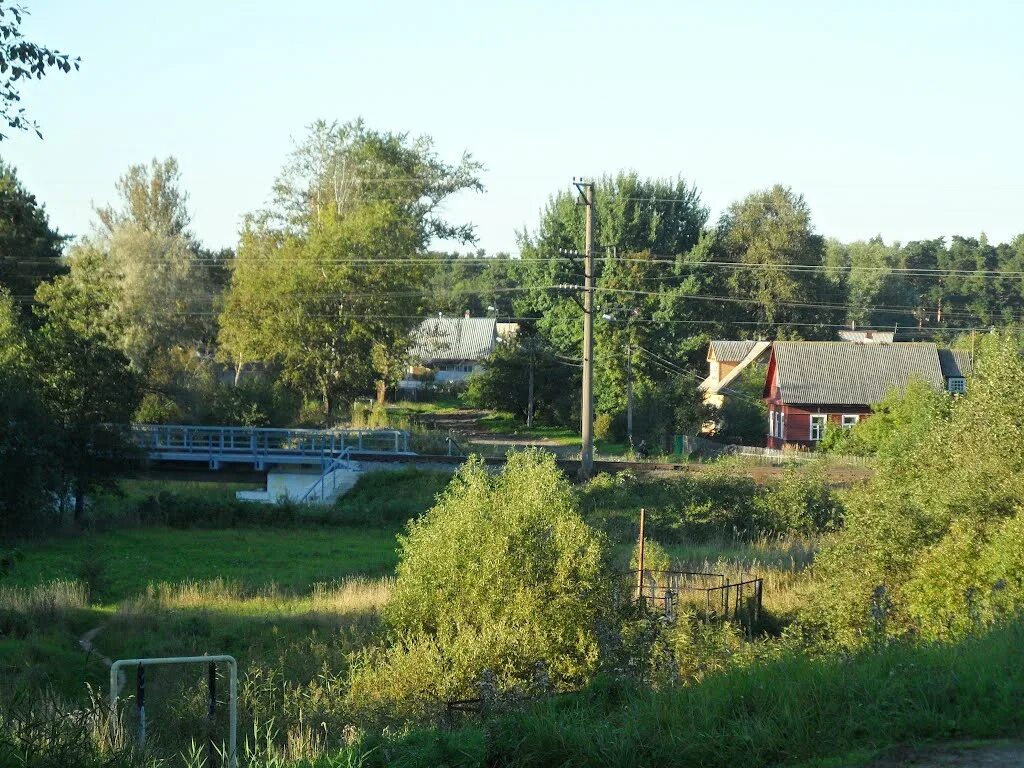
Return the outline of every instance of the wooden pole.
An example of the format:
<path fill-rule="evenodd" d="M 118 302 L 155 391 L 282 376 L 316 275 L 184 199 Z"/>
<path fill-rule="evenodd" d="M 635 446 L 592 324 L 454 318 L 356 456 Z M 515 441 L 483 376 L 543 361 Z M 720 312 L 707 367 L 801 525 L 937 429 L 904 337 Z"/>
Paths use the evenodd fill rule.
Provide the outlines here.
<path fill-rule="evenodd" d="M 586 182 L 578 185 L 583 190 L 585 205 L 585 242 L 584 307 L 582 392 L 581 457 L 579 476 L 580 481 L 590 480 L 593 469 L 593 334 L 594 288 L 595 280 L 593 240 L 594 231 L 594 182 Z"/>
<path fill-rule="evenodd" d="M 645 509 L 641 507 L 640 514 L 639 536 L 638 551 L 638 600 L 643 601 L 644 564 L 645 548 Z"/>

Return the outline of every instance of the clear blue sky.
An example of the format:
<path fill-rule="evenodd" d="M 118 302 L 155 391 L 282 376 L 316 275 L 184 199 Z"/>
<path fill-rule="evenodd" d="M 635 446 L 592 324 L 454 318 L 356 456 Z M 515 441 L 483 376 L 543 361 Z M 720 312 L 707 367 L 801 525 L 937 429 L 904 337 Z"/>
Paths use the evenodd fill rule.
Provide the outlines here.
<path fill-rule="evenodd" d="M 0 153 L 47 206 L 52 222 L 69 234 L 88 232 L 94 204 L 111 199 L 115 179 L 132 163 L 173 154 L 181 163 L 198 236 L 209 246 L 234 245 L 241 215 L 262 205 L 293 140 L 312 120 L 364 117 L 372 127 L 431 134 L 450 159 L 467 149 L 486 165 L 486 194 L 453 199 L 447 209 L 453 219 L 474 221 L 486 250 L 515 250 L 515 230 L 535 224 L 545 199 L 578 175 L 592 176 L 632 167 L 643 175 L 682 176 L 696 183 L 715 217 L 733 200 L 779 181 L 806 195 L 819 232 L 848 240 L 882 234 L 888 241 L 983 232 L 1000 241 L 1024 231 L 1024 4 L 1008 0 L 766 1 L 516 2 L 360 2 L 297 0 L 290 2 L 107 0 L 100 2 L 37 0 L 25 25 L 32 39 L 81 55 L 82 71 L 26 85 L 22 95 L 46 136 L 18 135 L 0 144 Z"/>

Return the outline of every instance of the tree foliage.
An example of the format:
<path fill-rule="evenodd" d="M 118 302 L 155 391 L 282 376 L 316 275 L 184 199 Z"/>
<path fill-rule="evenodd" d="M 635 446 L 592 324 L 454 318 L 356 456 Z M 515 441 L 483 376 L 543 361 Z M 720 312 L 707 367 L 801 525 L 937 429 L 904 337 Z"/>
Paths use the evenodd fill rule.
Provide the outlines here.
<path fill-rule="evenodd" d="M 55 49 L 48 48 L 26 39 L 21 29 L 24 18 L 29 13 L 23 5 L 4 1 L 0 6 L 0 119 L 4 120 L 10 128 L 17 130 L 33 130 L 42 138 L 37 124 L 29 118 L 25 109 L 19 105 L 21 101 L 20 87 L 24 80 L 41 79 L 53 69 L 66 73 L 79 69 L 80 59 Z M 0 140 L 6 137 L 0 133 Z"/>
<path fill-rule="evenodd" d="M 28 306 L 40 282 L 52 278 L 63 270 L 60 262 L 65 238 L 50 226 L 44 206 L 21 184 L 13 167 L 0 161 L 0 286 L 6 287 L 21 306 Z"/>
<path fill-rule="evenodd" d="M 969 391 L 942 408 L 915 397 L 917 416 L 906 423 L 906 438 L 889 438 L 897 449 L 886 455 L 870 483 L 849 493 L 844 528 L 818 559 L 823 588 L 817 590 L 816 616 L 833 640 L 848 646 L 889 635 L 918 634 L 927 637 L 954 637 L 968 629 L 1024 608 L 1024 587 L 1020 570 L 1015 570 L 1024 488 L 1024 457 L 1019 448 L 1024 437 L 1024 362 L 1011 338 L 993 335 L 983 341 Z"/>
<path fill-rule="evenodd" d="M 492 476 L 478 459 L 467 462 L 431 511 L 409 525 L 408 532 L 400 538 L 401 557 L 386 617 L 395 631 L 395 644 L 354 677 L 350 696 L 361 706 L 390 709 L 397 715 L 407 711 L 416 685 L 442 700 L 471 697 L 483 672 L 489 672 L 500 690 L 530 685 L 540 662 L 555 687 L 578 685 L 595 669 L 598 653 L 595 627 L 606 582 L 602 538 L 579 517 L 577 496 L 549 453 L 530 451 L 512 454 L 500 473 Z"/>
<path fill-rule="evenodd" d="M 275 207 L 250 219 L 243 234 L 221 320 L 221 354 L 240 370 L 247 362 L 266 361 L 279 365 L 283 376 L 308 397 L 320 400 L 327 418 L 338 399 L 348 399 L 374 385 L 380 400 L 401 374 L 412 331 L 422 310 L 429 270 L 423 259 L 426 245 L 436 236 L 472 240 L 472 226 L 449 223 L 438 210 L 443 200 L 461 190 L 480 190 L 479 165 L 466 154 L 456 166 L 445 163 L 437 155 L 429 138 L 410 139 L 407 134 L 374 132 L 358 121 L 343 125 L 314 123 L 307 139 L 294 150 L 275 186 Z"/>

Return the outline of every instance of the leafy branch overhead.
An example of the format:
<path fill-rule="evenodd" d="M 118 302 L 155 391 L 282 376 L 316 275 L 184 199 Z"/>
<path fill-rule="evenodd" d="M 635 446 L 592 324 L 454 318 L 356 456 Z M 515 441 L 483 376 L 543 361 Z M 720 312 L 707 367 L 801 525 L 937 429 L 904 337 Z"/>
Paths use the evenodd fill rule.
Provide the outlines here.
<path fill-rule="evenodd" d="M 27 116 L 25 108 L 17 105 L 21 102 L 20 81 L 33 78 L 40 79 L 54 68 L 65 73 L 79 69 L 80 58 L 26 40 L 20 27 L 28 11 L 21 5 L 10 5 L 0 1 L 0 118 L 6 121 L 9 127 L 16 130 L 33 130 L 42 138 L 38 125 Z M 6 137 L 0 133 L 0 140 Z"/>

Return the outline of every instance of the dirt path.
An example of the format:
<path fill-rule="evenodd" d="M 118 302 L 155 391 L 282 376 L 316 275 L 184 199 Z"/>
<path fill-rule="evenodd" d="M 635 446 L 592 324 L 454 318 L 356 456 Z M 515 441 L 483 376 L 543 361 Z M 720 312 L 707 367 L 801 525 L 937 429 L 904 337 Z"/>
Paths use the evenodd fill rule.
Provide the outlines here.
<path fill-rule="evenodd" d="M 480 426 L 478 420 L 490 414 L 488 410 L 466 410 L 454 413 L 434 415 L 423 418 L 422 423 L 429 429 L 444 432 L 452 432 L 459 443 L 491 447 L 495 453 L 503 453 L 502 448 L 520 448 L 532 446 L 542 447 L 559 456 L 566 456 L 579 452 L 579 447 L 562 445 L 542 436 L 525 436 L 513 433 L 494 432 Z"/>
<path fill-rule="evenodd" d="M 1024 743 L 1000 743 L 963 746 L 950 746 L 920 749 L 914 748 L 899 748 L 883 759 L 871 763 L 865 768 L 1021 768 L 1024 764 Z"/>

